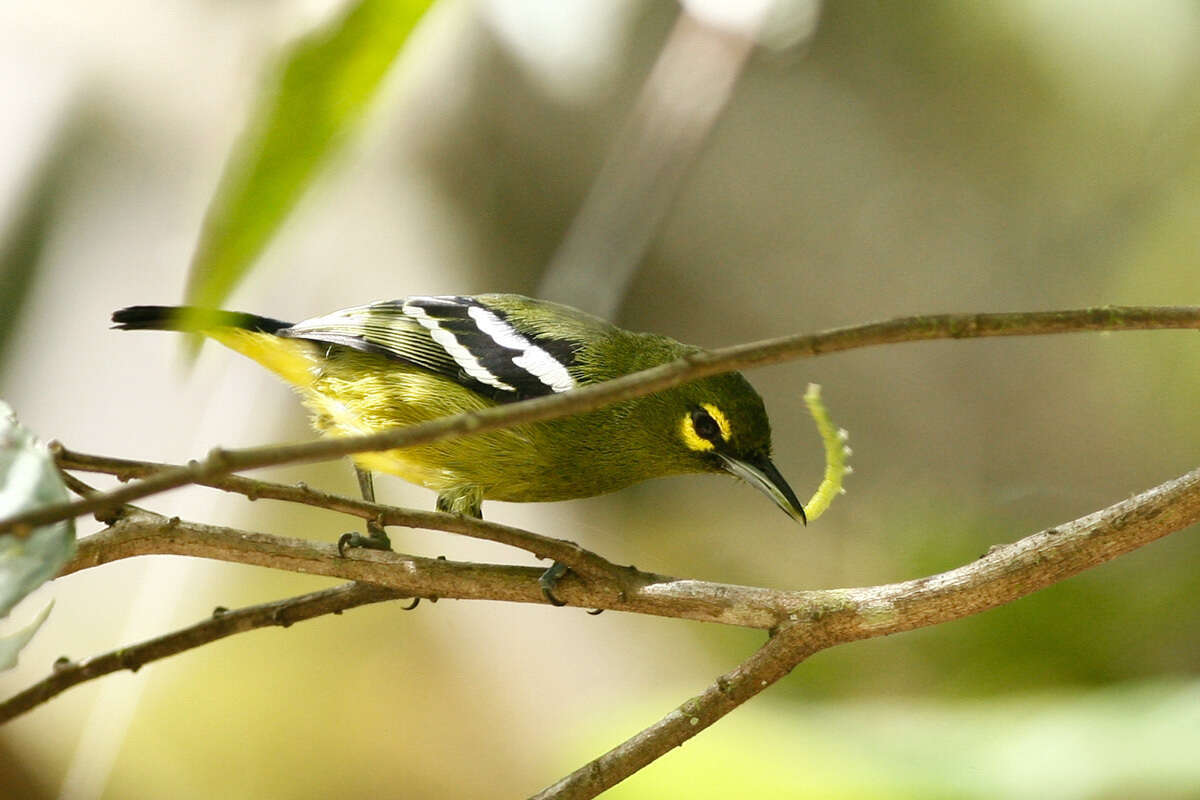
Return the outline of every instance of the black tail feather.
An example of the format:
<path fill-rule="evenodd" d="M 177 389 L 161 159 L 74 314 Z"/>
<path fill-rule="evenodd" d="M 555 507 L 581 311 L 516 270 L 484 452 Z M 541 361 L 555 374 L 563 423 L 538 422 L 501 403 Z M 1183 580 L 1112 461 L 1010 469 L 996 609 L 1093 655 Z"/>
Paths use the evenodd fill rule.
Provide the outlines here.
<path fill-rule="evenodd" d="M 257 332 L 272 333 L 291 326 L 291 323 L 251 314 L 203 309 L 187 306 L 130 306 L 112 313 L 113 328 L 124 330 L 202 330 L 215 327 L 233 327 Z"/>

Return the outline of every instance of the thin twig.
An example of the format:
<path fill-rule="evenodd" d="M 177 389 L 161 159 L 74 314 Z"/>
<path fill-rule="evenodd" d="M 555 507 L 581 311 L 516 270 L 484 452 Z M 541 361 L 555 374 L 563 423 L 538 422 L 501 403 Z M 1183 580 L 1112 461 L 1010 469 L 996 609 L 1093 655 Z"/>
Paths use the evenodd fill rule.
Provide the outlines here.
<path fill-rule="evenodd" d="M 579 574 L 597 580 L 611 579 L 619 568 L 596 554 L 583 549 L 575 543 L 553 538 L 510 526 L 462 515 L 402 508 L 319 491 L 303 484 L 293 486 L 232 475 L 201 479 L 197 484 L 243 495 L 252 500 L 271 499 L 313 506 L 377 522 L 381 525 L 444 531 L 519 548 L 541 558 L 563 562 Z M 57 464 L 62 468 L 113 475 L 123 480 L 148 477 L 165 471 L 181 469 L 176 465 L 87 454 L 69 450 L 55 442 L 52 447 Z"/>
<path fill-rule="evenodd" d="M 332 613 L 337 614 L 350 608 L 397 598 L 399 594 L 393 590 L 368 584 L 350 583 L 291 598 L 233 610 L 217 610 L 211 618 L 174 632 L 77 662 L 61 659 L 55 665 L 51 675 L 0 704 L 0 723 L 6 722 L 49 700 L 76 685 L 122 670 L 136 671 L 145 664 L 198 647 L 231 635 L 269 626 L 289 627 L 293 623 Z"/>
<path fill-rule="evenodd" d="M 327 460 L 359 452 L 380 451 L 421 445 L 456 436 L 471 435 L 587 411 L 662 390 L 710 375 L 866 347 L 904 342 L 1006 336 L 1059 334 L 1070 332 L 1200 328 L 1200 307 L 1112 307 L 1060 311 L 910 316 L 807 335 L 797 335 L 699 353 L 657 367 L 565 393 L 508 404 L 361 437 L 329 438 L 305 443 L 231 450 L 215 449 L 204 459 L 180 468 L 164 471 L 106 493 L 64 504 L 50 505 L 0 520 L 0 532 L 27 532 L 35 526 L 98 511 L 184 485 L 235 472 L 269 466 Z"/>

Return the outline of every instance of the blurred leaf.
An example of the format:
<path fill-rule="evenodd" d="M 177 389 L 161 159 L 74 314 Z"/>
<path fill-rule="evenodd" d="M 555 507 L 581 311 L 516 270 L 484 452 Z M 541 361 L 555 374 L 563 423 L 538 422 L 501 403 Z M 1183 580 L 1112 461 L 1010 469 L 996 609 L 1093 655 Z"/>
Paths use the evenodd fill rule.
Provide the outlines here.
<path fill-rule="evenodd" d="M 68 500 L 68 492 L 46 447 L 18 422 L 11 408 L 0 401 L 0 518 L 9 517 L 29 509 Z M 0 536 L 0 617 L 5 616 L 25 596 L 54 576 L 74 552 L 74 521 L 68 520 L 36 528 L 25 536 L 9 533 Z"/>
<path fill-rule="evenodd" d="M 39 165 L 21 199 L 13 219 L 0 238 L 0 359 L 4 353 L 19 319 L 26 295 L 33 283 L 34 274 L 41 260 L 50 230 L 59 212 L 62 196 L 79 166 L 79 156 L 86 144 L 85 138 L 89 129 L 79 113 L 68 118 L 55 133 L 53 141 L 45 148 Z"/>
<path fill-rule="evenodd" d="M 52 599 L 35 618 L 26 626 L 14 634 L 0 638 L 0 672 L 17 666 L 19 653 L 28 643 L 40 628 L 47 618 L 54 604 Z"/>
<path fill-rule="evenodd" d="M 282 57 L 278 73 L 269 80 L 260 97 L 252 119 L 230 157 L 221 182 L 207 214 L 189 277 L 188 301 L 195 305 L 212 307 L 220 304 L 253 263 L 329 156 L 336 152 L 359 119 L 418 20 L 430 5 L 432 0 L 359 0 L 344 15 L 301 39 Z"/>

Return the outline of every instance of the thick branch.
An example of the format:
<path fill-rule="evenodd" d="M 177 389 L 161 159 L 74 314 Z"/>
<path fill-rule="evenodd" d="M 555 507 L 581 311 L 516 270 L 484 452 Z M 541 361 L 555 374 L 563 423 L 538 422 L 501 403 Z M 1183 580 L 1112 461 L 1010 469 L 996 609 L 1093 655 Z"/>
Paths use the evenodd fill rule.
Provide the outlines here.
<path fill-rule="evenodd" d="M 268 466 L 334 459 L 354 453 L 408 447 L 582 412 L 665 389 L 714 374 L 870 346 L 935 339 L 1057 334 L 1070 332 L 1200 328 L 1200 307 L 1104 307 L 1066 311 L 912 316 L 807 335 L 798 335 L 704 352 L 654 368 L 569 392 L 531 399 L 361 437 L 332 438 L 299 444 L 228 450 L 215 449 L 202 461 L 159 473 L 103 494 L 38 509 L 0 521 L 0 533 L 16 530 L 19 534 L 39 525 L 89 513 L 101 512 L 152 494 L 234 472 Z"/>

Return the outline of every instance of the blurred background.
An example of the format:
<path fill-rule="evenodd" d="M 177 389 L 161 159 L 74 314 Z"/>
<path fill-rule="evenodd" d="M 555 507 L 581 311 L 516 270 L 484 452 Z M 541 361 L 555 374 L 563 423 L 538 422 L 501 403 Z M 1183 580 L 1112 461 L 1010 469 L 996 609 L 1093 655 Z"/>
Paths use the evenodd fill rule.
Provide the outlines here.
<path fill-rule="evenodd" d="M 920 312 L 1027 310 L 1106 304 L 1196 304 L 1200 216 L 1200 6 L 1186 0 L 827 3 L 810 34 L 756 48 L 643 255 L 614 321 L 708 347 Z M 763 634 L 689 622 L 514 605 L 445 601 L 406 613 L 395 603 L 240 636 L 74 689 L 0 729 L 0 796 L 25 798 L 510 797 L 528 795 L 651 723 L 750 654 Z M 340 13 L 328 0 L 98 0 L 0 4 L 0 395 L 37 434 L 81 451 L 178 463 L 210 449 L 309 439 L 306 417 L 288 390 L 257 366 L 213 345 L 189 368 L 177 337 L 107 331 L 109 313 L 130 303 L 180 303 L 204 214 L 269 66 L 291 40 Z M 855 451 L 848 491 L 819 522 L 801 530 L 752 489 L 716 476 L 649 482 L 601 499 L 535 506 L 487 504 L 489 518 L 574 540 L 614 561 L 673 575 L 783 588 L 845 587 L 897 581 L 955 568 L 998 544 L 1073 518 L 1196 467 L 1200 365 L 1194 333 L 1154 332 L 902 345 L 780 365 L 749 374 L 773 415 L 776 463 L 804 498 L 820 480 L 823 456 L 800 395 L 815 380 Z M 1186 531 L 1024 600 L 964 621 L 818 654 L 765 694 L 606 796 L 1200 798 L 1200 540 Z M 327 166 L 227 306 L 287 320 L 408 294 L 537 292 L 680 12 L 674 3 L 633 0 L 444 0 L 423 19 L 356 135 Z M 45 676 L 58 655 L 82 658 L 195 622 L 212 611 L 311 591 L 328 580 L 156 556 L 91 569 L 45 586 L 16 610 L 19 620 L 53 597 L 57 607 L 14 671 L 0 674 L 5 696 Z M 143 504 L 164 514 L 329 542 L 354 523 L 327 513 L 182 489 Z M 528 565 L 529 555 L 436 532 L 395 530 L 398 551 Z M 258 473 L 353 494 L 349 465 L 334 463 Z M 432 493 L 381 477 L 381 501 L 431 509 Z"/>

